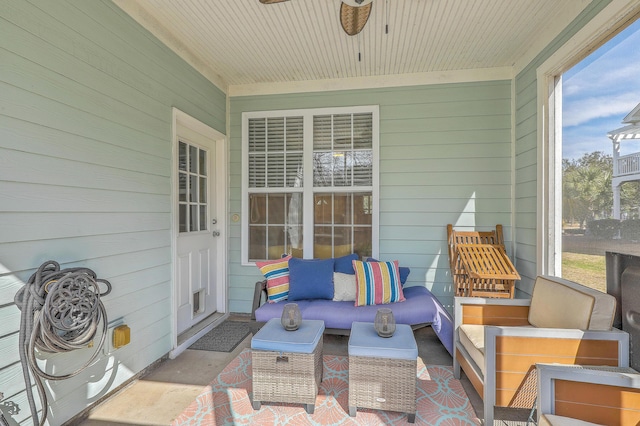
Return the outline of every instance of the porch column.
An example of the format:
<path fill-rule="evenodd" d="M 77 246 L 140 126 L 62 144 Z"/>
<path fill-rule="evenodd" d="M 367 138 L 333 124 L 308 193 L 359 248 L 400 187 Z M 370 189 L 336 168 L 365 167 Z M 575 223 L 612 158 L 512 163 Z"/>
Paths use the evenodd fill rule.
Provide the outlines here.
<path fill-rule="evenodd" d="M 612 183 L 613 197 L 613 218 L 620 220 L 621 219 L 620 202 L 620 184 L 616 183 Z"/>
<path fill-rule="evenodd" d="M 612 138 L 613 148 L 613 177 L 617 177 L 619 172 L 618 167 L 618 161 L 620 153 L 620 142 L 617 136 L 616 138 Z"/>

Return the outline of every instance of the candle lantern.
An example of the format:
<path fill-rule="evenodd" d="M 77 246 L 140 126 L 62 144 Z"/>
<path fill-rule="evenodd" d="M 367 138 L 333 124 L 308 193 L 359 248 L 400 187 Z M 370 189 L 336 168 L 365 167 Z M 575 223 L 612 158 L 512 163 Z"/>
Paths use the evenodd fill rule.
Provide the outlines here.
<path fill-rule="evenodd" d="M 300 309 L 296 303 L 286 303 L 283 309 L 281 320 L 282 325 L 286 331 L 290 331 L 297 330 L 301 323 L 302 319 Z"/>
<path fill-rule="evenodd" d="M 375 320 L 374 327 L 380 337 L 391 337 L 394 333 L 396 329 L 396 323 L 393 314 L 392 310 L 388 308 L 381 308 L 377 310 Z"/>

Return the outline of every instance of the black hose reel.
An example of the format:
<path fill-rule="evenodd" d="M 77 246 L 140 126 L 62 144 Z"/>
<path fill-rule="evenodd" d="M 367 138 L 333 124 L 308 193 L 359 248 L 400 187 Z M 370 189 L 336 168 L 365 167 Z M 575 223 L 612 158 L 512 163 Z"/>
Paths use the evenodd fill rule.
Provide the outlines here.
<path fill-rule="evenodd" d="M 41 265 L 28 281 L 16 294 L 14 300 L 21 313 L 19 341 L 19 350 L 30 408 L 34 424 L 44 425 L 47 415 L 47 398 L 42 380 L 61 380 L 74 377 L 94 362 L 106 340 L 108 324 L 106 310 L 100 298 L 110 293 L 112 285 L 106 280 L 97 278 L 95 272 L 87 268 L 70 268 L 61 270 L 59 264 L 54 261 L 47 261 Z M 92 347 L 94 351 L 89 360 L 76 370 L 68 374 L 56 375 L 45 372 L 38 364 L 36 358 L 36 350 L 40 353 L 59 353 Z M 33 377 L 42 405 L 42 419 L 38 422 L 38 415 L 31 384 L 30 372 Z M 99 328 L 103 331 L 99 343 L 94 344 L 94 338 Z"/>

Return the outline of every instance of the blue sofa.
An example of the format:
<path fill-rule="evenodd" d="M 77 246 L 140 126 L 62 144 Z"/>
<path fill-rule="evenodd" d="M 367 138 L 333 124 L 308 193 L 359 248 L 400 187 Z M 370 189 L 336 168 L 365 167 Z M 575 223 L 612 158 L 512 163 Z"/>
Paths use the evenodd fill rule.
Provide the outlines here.
<path fill-rule="evenodd" d="M 403 287 L 405 301 L 381 305 L 355 306 L 353 301 L 337 301 L 325 299 L 296 300 L 301 312 L 303 319 L 316 320 L 323 320 L 325 324 L 325 333 L 348 335 L 350 331 L 352 322 L 374 322 L 377 310 L 381 307 L 386 307 L 392 309 L 396 323 L 409 325 L 414 329 L 430 325 L 449 353 L 453 355 L 453 319 L 436 297 L 427 288 L 420 286 Z M 273 318 L 281 318 L 283 306 L 291 301 L 285 300 L 274 303 L 264 303 L 267 299 L 267 280 L 256 282 L 251 317 L 253 331 L 257 330 L 269 320 Z"/>

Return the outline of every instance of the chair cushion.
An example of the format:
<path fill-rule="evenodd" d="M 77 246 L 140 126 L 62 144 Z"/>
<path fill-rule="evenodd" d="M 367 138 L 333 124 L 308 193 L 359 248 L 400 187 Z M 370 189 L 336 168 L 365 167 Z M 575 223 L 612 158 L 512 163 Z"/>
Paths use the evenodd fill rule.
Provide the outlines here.
<path fill-rule="evenodd" d="M 484 331 L 484 325 L 466 324 L 462 324 L 459 328 L 459 334 L 460 342 L 467 351 L 473 360 L 478 366 L 484 376 L 485 372 L 484 354 L 485 352 Z"/>
<path fill-rule="evenodd" d="M 538 425 L 539 426 L 601 426 L 601 425 L 593 423 L 561 416 L 550 414 L 543 414 Z"/>
<path fill-rule="evenodd" d="M 566 328 L 587 330 L 611 330 L 614 318 L 616 302 L 614 297 L 610 295 L 562 278 L 546 276 L 538 276 L 534 285 L 528 321 L 532 325 L 536 327 L 561 328 Z"/>

